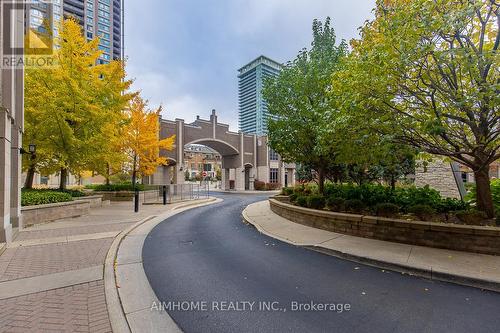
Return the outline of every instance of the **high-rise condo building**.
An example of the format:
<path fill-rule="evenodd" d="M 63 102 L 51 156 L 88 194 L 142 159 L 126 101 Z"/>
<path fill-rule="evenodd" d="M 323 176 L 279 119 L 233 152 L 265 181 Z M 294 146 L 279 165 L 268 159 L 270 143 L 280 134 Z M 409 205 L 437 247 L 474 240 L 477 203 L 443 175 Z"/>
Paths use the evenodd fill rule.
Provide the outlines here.
<path fill-rule="evenodd" d="M 261 56 L 239 69 L 239 129 L 244 133 L 250 134 L 265 135 L 267 131 L 268 112 L 267 105 L 262 95 L 262 91 L 264 80 L 269 77 L 274 77 L 278 76 L 283 65 L 265 56 Z"/>
<path fill-rule="evenodd" d="M 63 17 L 74 17 L 81 25 L 85 35 L 89 40 L 99 36 L 100 40 L 99 48 L 103 51 L 100 61 L 102 63 L 106 63 L 113 59 L 123 59 L 124 51 L 124 0 L 48 0 L 46 1 L 35 1 L 31 4 L 27 5 L 26 20 L 27 27 L 42 30 L 44 29 L 43 24 L 44 19 L 53 18 L 54 22 L 58 22 Z"/>

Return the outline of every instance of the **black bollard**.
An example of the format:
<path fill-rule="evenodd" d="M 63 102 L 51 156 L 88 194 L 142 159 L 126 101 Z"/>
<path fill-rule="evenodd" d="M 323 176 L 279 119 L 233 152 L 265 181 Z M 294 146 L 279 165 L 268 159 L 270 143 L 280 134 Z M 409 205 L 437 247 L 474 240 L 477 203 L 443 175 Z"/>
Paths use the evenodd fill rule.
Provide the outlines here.
<path fill-rule="evenodd" d="M 138 213 L 139 211 L 139 193 L 138 189 L 135 189 L 134 202 L 134 209 L 135 213 Z"/>
<path fill-rule="evenodd" d="M 165 186 L 163 186 L 163 205 L 166 205 L 167 203 L 167 187 Z"/>

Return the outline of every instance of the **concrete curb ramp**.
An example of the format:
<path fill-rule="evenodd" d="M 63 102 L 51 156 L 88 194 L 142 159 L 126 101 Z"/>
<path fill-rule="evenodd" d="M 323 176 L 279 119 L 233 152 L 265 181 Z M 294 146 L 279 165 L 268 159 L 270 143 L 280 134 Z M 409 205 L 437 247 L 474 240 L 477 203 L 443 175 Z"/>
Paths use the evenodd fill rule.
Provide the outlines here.
<path fill-rule="evenodd" d="M 500 292 L 500 256 L 489 255 L 432 248 L 377 240 L 345 235 L 305 226 L 286 219 L 272 212 L 269 201 L 265 200 L 248 206 L 242 213 L 243 220 L 252 225 L 260 232 L 266 235 L 293 245 L 300 246 L 345 259 L 377 267 L 441 281 L 449 282 Z"/>
<path fill-rule="evenodd" d="M 145 239 L 153 228 L 170 217 L 190 209 L 222 202 L 222 199 L 211 198 L 190 203 L 179 204 L 171 210 L 158 216 L 152 216 L 138 222 L 122 232 L 116 237 L 109 250 L 106 258 L 104 270 L 104 282 L 107 307 L 113 332 L 120 332 L 143 333 L 152 332 L 173 333 L 182 332 L 166 311 L 152 311 L 151 308 L 154 303 L 160 303 L 151 287 L 143 269 L 142 260 L 142 250 Z"/>

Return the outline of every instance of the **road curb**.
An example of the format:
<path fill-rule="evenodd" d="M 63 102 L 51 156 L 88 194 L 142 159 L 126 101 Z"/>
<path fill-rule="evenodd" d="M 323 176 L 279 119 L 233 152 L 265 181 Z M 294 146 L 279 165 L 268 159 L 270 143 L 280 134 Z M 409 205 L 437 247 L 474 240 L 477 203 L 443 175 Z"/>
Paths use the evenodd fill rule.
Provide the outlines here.
<path fill-rule="evenodd" d="M 408 265 L 370 258 L 360 256 L 340 251 L 329 249 L 316 244 L 299 244 L 287 239 L 274 234 L 266 230 L 260 225 L 249 217 L 247 213 L 247 207 L 243 210 L 242 215 L 243 221 L 249 224 L 262 234 L 292 245 L 301 247 L 327 255 L 334 256 L 343 259 L 374 267 L 428 279 L 433 280 L 452 283 L 496 292 L 500 292 L 500 283 L 484 279 L 473 278 L 456 274 L 452 274 L 445 272 L 415 267 Z M 289 223 L 295 223 L 291 221 Z"/>
<path fill-rule="evenodd" d="M 137 324 L 137 318 L 132 326 L 127 315 L 133 315 L 134 313 L 126 314 L 123 305 L 123 296 L 120 290 L 122 286 L 119 286 L 117 281 L 118 255 L 122 244 L 125 238 L 131 233 L 140 227 L 148 225 L 144 232 L 150 232 L 154 227 L 169 218 L 190 209 L 201 207 L 224 201 L 222 199 L 210 198 L 201 202 L 193 203 L 189 205 L 182 205 L 157 216 L 150 216 L 140 221 L 129 227 L 116 236 L 107 254 L 104 266 L 104 283 L 107 307 L 113 333 L 114 332 L 125 333 L 140 332 L 144 331 L 133 329 Z M 160 321 L 166 329 L 161 329 L 161 333 L 182 332 L 166 312 L 162 312 L 160 317 L 148 318 L 148 313 L 139 319 L 144 327 Z M 150 288 L 153 296 L 154 294 L 146 278 L 146 281 L 140 281 L 143 287 Z M 135 248 L 130 248 L 127 250 L 142 252 L 142 246 Z M 153 302 L 159 302 L 155 295 Z M 150 310 L 150 317 L 153 317 L 154 313 Z M 156 332 L 152 330 L 148 332 Z"/>

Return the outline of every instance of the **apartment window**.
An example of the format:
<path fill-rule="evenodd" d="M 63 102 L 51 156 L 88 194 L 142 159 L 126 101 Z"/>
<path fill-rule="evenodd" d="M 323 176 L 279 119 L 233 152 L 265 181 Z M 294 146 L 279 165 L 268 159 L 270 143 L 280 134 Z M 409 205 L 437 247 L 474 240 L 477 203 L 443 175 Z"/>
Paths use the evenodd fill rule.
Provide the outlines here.
<path fill-rule="evenodd" d="M 279 160 L 279 156 L 274 150 L 270 148 L 269 151 L 269 159 L 272 161 L 277 161 Z"/>
<path fill-rule="evenodd" d="M 278 169 L 276 168 L 271 168 L 270 171 L 270 175 L 269 180 L 270 178 L 270 183 L 278 183 Z"/>

